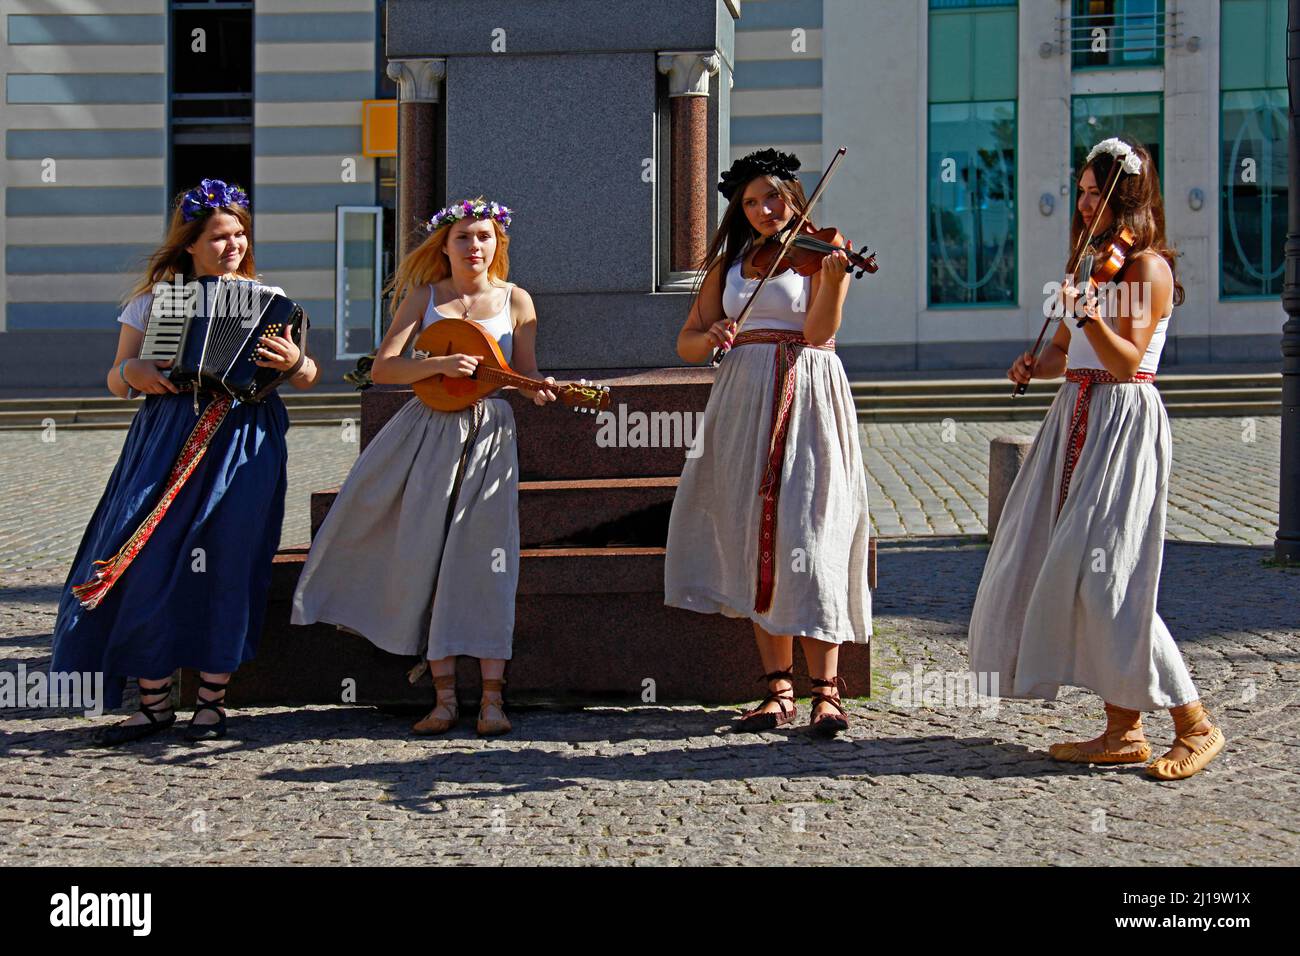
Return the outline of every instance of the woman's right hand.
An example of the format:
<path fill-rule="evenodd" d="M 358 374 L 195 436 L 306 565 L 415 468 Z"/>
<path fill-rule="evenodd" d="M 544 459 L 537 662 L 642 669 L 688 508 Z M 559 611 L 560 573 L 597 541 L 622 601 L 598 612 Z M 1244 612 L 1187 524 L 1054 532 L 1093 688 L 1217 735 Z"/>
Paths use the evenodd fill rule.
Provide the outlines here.
<path fill-rule="evenodd" d="M 440 373 L 449 377 L 472 377 L 480 360 L 479 356 L 460 354 L 460 353 L 439 357 L 435 360 L 440 363 Z"/>
<path fill-rule="evenodd" d="M 1008 370 L 1007 377 L 1017 384 L 1028 384 L 1031 380 L 1034 367 L 1034 355 L 1026 350 L 1013 364 Z"/>
<path fill-rule="evenodd" d="M 705 332 L 714 348 L 730 347 L 734 338 L 734 324 L 732 320 L 724 318 L 712 324 Z"/>
<path fill-rule="evenodd" d="M 154 360 L 128 359 L 123 368 L 123 375 L 130 387 L 143 394 L 161 394 L 170 393 L 177 394 L 180 390 L 165 376 L 165 371 L 171 368 L 172 360 Z"/>

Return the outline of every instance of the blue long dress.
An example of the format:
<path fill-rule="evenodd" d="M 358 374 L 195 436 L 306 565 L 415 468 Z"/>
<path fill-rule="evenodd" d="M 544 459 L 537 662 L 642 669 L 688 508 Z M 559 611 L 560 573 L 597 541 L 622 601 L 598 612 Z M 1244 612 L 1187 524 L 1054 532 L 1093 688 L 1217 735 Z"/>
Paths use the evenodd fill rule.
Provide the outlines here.
<path fill-rule="evenodd" d="M 93 561 L 114 556 L 158 501 L 177 455 L 197 420 L 191 394 L 148 395 L 132 422 L 115 469 L 84 534 L 61 597 L 54 634 L 51 672 L 104 672 L 104 707 L 120 707 L 125 678 L 163 679 L 182 666 L 213 673 L 231 673 L 256 654 L 270 585 L 272 561 L 279 544 L 287 480 L 287 412 L 277 393 L 258 403 L 234 403 L 217 429 L 203 457 L 137 557 L 95 609 L 83 609 L 69 588 L 93 577 Z M 200 413 L 211 399 L 199 398 Z"/>

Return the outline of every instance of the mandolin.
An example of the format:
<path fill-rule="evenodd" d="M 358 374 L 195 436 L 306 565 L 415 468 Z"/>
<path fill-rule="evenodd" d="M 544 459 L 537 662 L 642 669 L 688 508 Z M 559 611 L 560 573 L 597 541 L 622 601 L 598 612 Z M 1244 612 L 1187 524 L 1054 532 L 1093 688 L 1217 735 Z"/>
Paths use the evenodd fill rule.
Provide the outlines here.
<path fill-rule="evenodd" d="M 546 388 L 554 391 L 559 401 L 577 411 L 592 413 L 609 407 L 609 387 L 586 382 L 553 384 L 519 375 L 510 368 L 496 340 L 476 323 L 467 319 L 445 318 L 436 322 L 419 334 L 414 348 L 431 356 L 461 354 L 478 356 L 480 360 L 472 377 L 455 377 L 437 374 L 411 384 L 415 394 L 429 407 L 439 411 L 452 412 L 468 408 L 506 385 L 533 391 Z"/>

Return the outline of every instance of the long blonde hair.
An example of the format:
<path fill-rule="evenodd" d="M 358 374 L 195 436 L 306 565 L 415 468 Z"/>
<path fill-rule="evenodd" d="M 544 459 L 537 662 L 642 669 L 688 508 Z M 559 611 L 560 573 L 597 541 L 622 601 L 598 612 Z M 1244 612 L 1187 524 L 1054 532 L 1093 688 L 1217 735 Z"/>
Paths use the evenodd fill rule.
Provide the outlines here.
<path fill-rule="evenodd" d="M 391 311 L 394 316 L 405 297 L 421 286 L 434 284 L 451 276 L 450 262 L 445 252 L 449 234 L 457 221 L 441 225 L 403 259 L 385 289 L 385 295 L 391 295 Z M 503 226 L 494 219 L 489 218 L 496 234 L 497 244 L 494 256 L 488 268 L 488 277 L 505 282 L 509 271 L 509 238 Z M 483 195 L 467 201 L 476 206 L 485 201 Z"/>
<path fill-rule="evenodd" d="M 238 205 L 222 206 L 205 215 L 188 222 L 184 222 L 180 202 L 186 193 L 180 193 L 177 198 L 167 233 L 162 243 L 149 257 L 143 274 L 122 302 L 128 302 L 142 293 L 151 292 L 158 283 L 171 281 L 178 275 L 184 278 L 197 278 L 192 256 L 185 248 L 195 244 L 202 235 L 211 216 L 218 212 L 229 214 L 237 219 L 243 228 L 248 241 L 246 252 L 236 272 L 242 278 L 257 279 L 253 252 L 251 215 L 246 208 Z"/>

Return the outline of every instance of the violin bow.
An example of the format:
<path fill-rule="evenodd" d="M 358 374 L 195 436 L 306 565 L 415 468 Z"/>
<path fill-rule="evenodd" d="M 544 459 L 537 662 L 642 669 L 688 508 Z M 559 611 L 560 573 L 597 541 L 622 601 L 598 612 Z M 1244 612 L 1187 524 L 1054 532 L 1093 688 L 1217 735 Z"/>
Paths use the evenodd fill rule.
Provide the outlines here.
<path fill-rule="evenodd" d="M 1076 271 L 1080 258 L 1080 249 L 1088 249 L 1101 216 L 1096 216 L 1085 237 L 1082 235 L 1070 255 L 1067 266 L 1072 262 Z M 1055 319 L 1063 318 L 1063 311 L 1061 316 L 1050 314 L 1046 316 L 1032 351 L 1035 366 L 1045 345 L 1046 334 Z M 1122 162 L 1116 161 L 1108 178 L 1108 185 L 1102 207 L 1108 204 L 1121 172 Z M 1023 396 L 1027 392 L 1028 382 L 1015 384 L 1011 397 L 1015 398 Z M 1072 280 L 1077 277 L 1067 267 L 1067 273 Z"/>
<path fill-rule="evenodd" d="M 826 186 L 841 160 L 847 151 L 847 147 L 841 146 L 830 161 L 801 214 L 793 225 L 786 225 L 786 234 L 779 253 L 743 307 L 741 313 L 734 322 L 736 334 L 739 332 L 765 284 L 775 272 L 807 220 L 812 209 L 820 198 Z M 715 347 L 710 362 L 710 367 L 716 367 L 730 350 L 730 346 Z"/>

